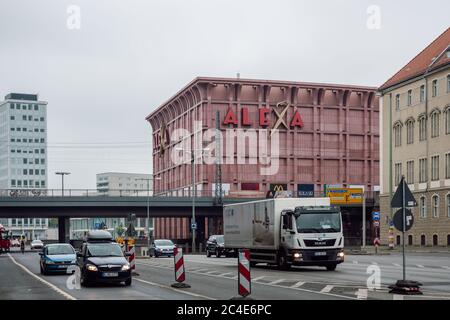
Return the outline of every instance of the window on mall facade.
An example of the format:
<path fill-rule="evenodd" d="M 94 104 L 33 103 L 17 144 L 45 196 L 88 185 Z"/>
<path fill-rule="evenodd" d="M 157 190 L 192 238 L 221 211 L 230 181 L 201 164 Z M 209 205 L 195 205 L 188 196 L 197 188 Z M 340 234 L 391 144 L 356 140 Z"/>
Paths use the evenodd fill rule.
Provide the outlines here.
<path fill-rule="evenodd" d="M 427 159 L 425 158 L 421 158 L 423 159 L 419 159 L 419 181 L 420 183 L 424 183 L 427 182 L 428 179 L 427 174 Z"/>
<path fill-rule="evenodd" d="M 439 155 L 437 155 L 431 157 L 431 180 L 434 181 L 439 180 Z"/>
<path fill-rule="evenodd" d="M 426 218 L 427 214 L 426 199 L 426 197 L 425 196 L 421 196 L 419 200 L 419 213 L 421 218 Z"/>
<path fill-rule="evenodd" d="M 396 163 L 394 169 L 395 183 L 396 187 L 399 183 L 401 179 L 402 175 L 402 163 Z"/>
<path fill-rule="evenodd" d="M 394 146 L 397 147 L 401 146 L 402 138 L 402 127 L 401 123 L 396 123 L 394 126 Z"/>
<path fill-rule="evenodd" d="M 434 111 L 431 115 L 431 136 L 432 138 L 440 136 L 439 135 L 439 126 L 440 116 L 439 111 Z"/>
<path fill-rule="evenodd" d="M 439 196 L 435 194 L 436 195 L 433 195 L 431 199 L 432 209 L 432 214 L 434 218 L 438 218 L 439 216 L 439 200 L 440 202 Z"/>
<path fill-rule="evenodd" d="M 412 160 L 407 162 L 407 177 L 406 177 L 408 185 L 409 184 L 413 184 L 414 182 L 414 161 Z"/>
<path fill-rule="evenodd" d="M 413 144 L 414 142 L 414 121 L 415 120 L 411 119 L 406 122 L 407 140 L 407 144 Z"/>
<path fill-rule="evenodd" d="M 425 115 L 422 115 L 419 119 L 419 140 L 422 141 L 426 140 L 427 138 L 427 119 Z"/>

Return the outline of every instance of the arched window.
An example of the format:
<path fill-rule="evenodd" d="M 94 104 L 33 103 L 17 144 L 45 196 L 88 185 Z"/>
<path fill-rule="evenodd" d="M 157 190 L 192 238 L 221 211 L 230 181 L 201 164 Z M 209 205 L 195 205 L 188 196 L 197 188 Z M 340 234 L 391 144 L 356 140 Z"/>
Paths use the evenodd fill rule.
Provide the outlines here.
<path fill-rule="evenodd" d="M 440 132 L 439 128 L 440 128 L 439 124 L 440 120 L 440 111 L 436 109 L 435 111 L 434 109 L 430 115 L 431 123 L 431 138 L 438 137 Z"/>
<path fill-rule="evenodd" d="M 438 195 L 436 194 L 432 196 L 431 200 L 432 208 L 432 212 L 433 218 L 435 218 L 439 217 L 439 202 L 440 200 Z"/>
<path fill-rule="evenodd" d="M 401 245 L 401 239 L 400 235 L 397 235 L 396 238 L 396 243 L 397 245 Z"/>
<path fill-rule="evenodd" d="M 426 197 L 425 196 L 421 196 L 419 202 L 419 207 L 420 217 L 422 218 L 426 218 L 427 214 L 426 199 Z"/>
<path fill-rule="evenodd" d="M 425 246 L 426 244 L 426 237 L 423 233 L 421 236 L 421 246 Z"/>
<path fill-rule="evenodd" d="M 394 128 L 394 146 L 397 147 L 401 146 L 402 142 L 402 123 L 399 121 L 397 121 L 394 125 L 393 130 Z"/>
<path fill-rule="evenodd" d="M 407 140 L 407 144 L 413 144 L 414 142 L 414 119 L 411 118 L 406 121 Z"/>
<path fill-rule="evenodd" d="M 438 246 L 438 236 L 439 235 L 435 234 L 433 236 L 433 246 Z"/>
<path fill-rule="evenodd" d="M 413 235 L 408 235 L 408 245 L 411 246 L 413 245 Z"/>

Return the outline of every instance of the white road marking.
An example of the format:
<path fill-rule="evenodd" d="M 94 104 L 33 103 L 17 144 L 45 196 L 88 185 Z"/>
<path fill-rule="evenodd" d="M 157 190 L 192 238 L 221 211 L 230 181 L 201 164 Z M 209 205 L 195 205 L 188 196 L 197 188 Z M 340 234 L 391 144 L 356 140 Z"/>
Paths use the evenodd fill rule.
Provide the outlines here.
<path fill-rule="evenodd" d="M 226 273 L 220 274 L 217 276 L 223 277 L 227 275 L 235 274 L 232 272 L 228 272 Z"/>
<path fill-rule="evenodd" d="M 367 300 L 368 294 L 368 289 L 358 289 L 357 294 L 357 298 L 361 300 Z"/>
<path fill-rule="evenodd" d="M 214 270 L 212 271 L 205 272 L 208 274 L 213 274 L 217 272 L 217 271 Z"/>
<path fill-rule="evenodd" d="M 138 279 L 134 278 L 135 281 L 137 281 L 162 288 L 168 289 L 174 291 L 184 294 L 197 297 L 206 299 L 211 300 L 217 300 L 217 299 L 203 295 L 185 291 L 181 290 L 168 286 L 152 282 L 141 279 Z"/>
<path fill-rule="evenodd" d="M 236 276 L 231 277 L 230 279 L 232 279 L 237 280 L 238 278 L 237 274 Z"/>
<path fill-rule="evenodd" d="M 424 268 L 424 266 L 419 264 L 415 265 L 419 268 Z"/>
<path fill-rule="evenodd" d="M 77 299 L 66 292 L 62 290 L 56 286 L 40 277 L 35 274 L 23 265 L 19 263 L 8 253 L 9 254 L 7 254 L 14 264 L 15 264 L 21 268 L 27 273 L 34 277 L 35 278 L 39 281 L 45 284 L 58 293 L 62 295 L 67 299 L 72 300 L 77 300 Z"/>
<path fill-rule="evenodd" d="M 353 264 L 358 264 L 358 261 L 354 260 L 353 259 Z"/>
<path fill-rule="evenodd" d="M 401 267 L 401 265 L 397 263 L 393 263 L 393 265 L 397 267 Z"/>
<path fill-rule="evenodd" d="M 296 283 L 293 285 L 289 287 L 293 288 L 297 288 L 303 285 L 304 284 L 306 283 L 304 282 L 300 281 Z"/>
<path fill-rule="evenodd" d="M 268 284 L 276 284 L 286 281 L 285 279 L 279 279 L 274 281 L 273 281 Z"/>
<path fill-rule="evenodd" d="M 328 293 L 335 287 L 332 285 L 327 285 L 319 292 L 324 293 Z"/>
<path fill-rule="evenodd" d="M 448 266 L 442 266 L 443 269 L 450 270 L 450 267 Z"/>
<path fill-rule="evenodd" d="M 266 277 L 264 276 L 258 276 L 260 277 L 253 278 L 252 281 L 257 281 L 262 279 Z"/>
<path fill-rule="evenodd" d="M 376 262 L 371 262 L 372 265 L 378 265 L 378 263 Z"/>
<path fill-rule="evenodd" d="M 393 300 L 404 300 L 404 299 L 403 295 L 399 295 L 395 294 L 393 296 Z"/>

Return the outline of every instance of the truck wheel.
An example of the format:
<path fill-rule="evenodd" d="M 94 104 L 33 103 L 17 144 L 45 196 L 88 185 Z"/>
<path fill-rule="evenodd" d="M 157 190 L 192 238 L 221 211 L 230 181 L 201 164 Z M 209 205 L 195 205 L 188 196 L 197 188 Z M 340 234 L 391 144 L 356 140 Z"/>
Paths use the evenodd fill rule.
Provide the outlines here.
<path fill-rule="evenodd" d="M 291 266 L 291 264 L 287 262 L 287 259 L 285 254 L 283 253 L 278 255 L 278 260 L 277 264 L 279 269 L 282 270 L 289 270 Z"/>
<path fill-rule="evenodd" d="M 326 268 L 328 271 L 334 271 L 336 269 L 337 265 L 338 264 L 330 264 L 332 265 L 327 265 Z"/>

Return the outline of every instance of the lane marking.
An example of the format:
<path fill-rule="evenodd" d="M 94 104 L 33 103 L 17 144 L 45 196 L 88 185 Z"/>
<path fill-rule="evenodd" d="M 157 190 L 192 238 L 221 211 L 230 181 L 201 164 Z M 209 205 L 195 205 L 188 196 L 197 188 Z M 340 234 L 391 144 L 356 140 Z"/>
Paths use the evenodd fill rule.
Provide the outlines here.
<path fill-rule="evenodd" d="M 397 263 L 393 263 L 394 266 L 397 267 L 401 267 L 401 265 Z"/>
<path fill-rule="evenodd" d="M 231 277 L 230 279 L 232 279 L 237 280 L 238 278 L 237 274 L 236 276 Z M 211 274 L 211 276 L 212 276 L 212 275 Z"/>
<path fill-rule="evenodd" d="M 415 265 L 419 268 L 424 268 L 424 266 L 419 264 Z"/>
<path fill-rule="evenodd" d="M 305 284 L 305 282 L 300 281 L 296 283 L 289 287 L 292 288 L 297 288 Z"/>
<path fill-rule="evenodd" d="M 223 276 L 234 274 L 233 272 L 226 272 L 228 273 L 223 273 L 216 276 L 223 277 L 225 277 Z"/>
<path fill-rule="evenodd" d="M 286 281 L 285 279 L 279 279 L 274 281 L 273 281 L 268 284 L 276 284 Z"/>
<path fill-rule="evenodd" d="M 31 271 L 23 265 L 15 260 L 9 253 L 7 254 L 14 264 L 15 264 L 21 268 L 27 273 L 39 281 L 45 284 L 55 291 L 63 296 L 67 299 L 72 300 L 77 300 L 77 299 L 66 292 L 62 290 L 53 284 L 49 282 L 38 276 Z"/>
<path fill-rule="evenodd" d="M 357 294 L 357 298 L 360 300 L 367 300 L 368 296 L 368 289 L 358 289 Z"/>
<path fill-rule="evenodd" d="M 328 293 L 335 287 L 332 285 L 327 285 L 319 292 L 324 293 Z"/>
<path fill-rule="evenodd" d="M 448 266 L 442 266 L 443 269 L 450 270 L 450 267 Z"/>
<path fill-rule="evenodd" d="M 134 278 L 133 280 L 148 284 L 154 286 L 167 289 L 180 293 L 192 296 L 206 299 L 211 300 L 217 300 L 217 299 L 203 295 L 185 291 L 181 290 L 168 286 L 152 282 L 141 279 L 138 279 Z"/>
<path fill-rule="evenodd" d="M 404 299 L 403 295 L 394 294 L 393 296 L 393 300 L 404 300 Z"/>
<path fill-rule="evenodd" d="M 371 262 L 372 265 L 378 265 L 378 263 L 376 262 Z"/>
<path fill-rule="evenodd" d="M 262 279 L 266 277 L 264 276 L 258 276 L 260 277 L 253 278 L 252 281 L 257 281 Z"/>

